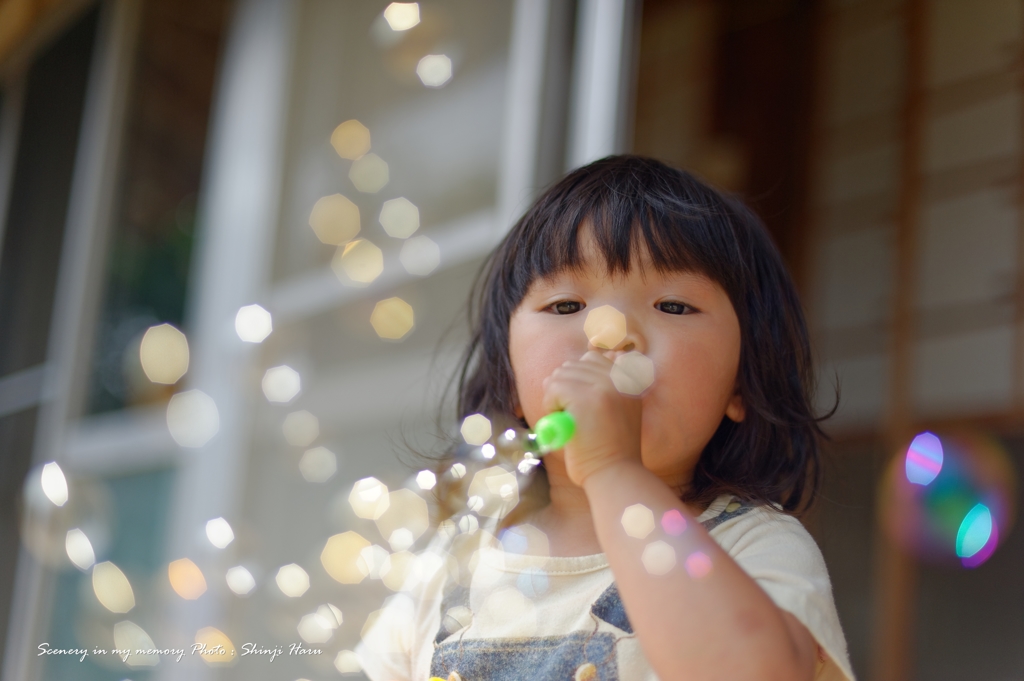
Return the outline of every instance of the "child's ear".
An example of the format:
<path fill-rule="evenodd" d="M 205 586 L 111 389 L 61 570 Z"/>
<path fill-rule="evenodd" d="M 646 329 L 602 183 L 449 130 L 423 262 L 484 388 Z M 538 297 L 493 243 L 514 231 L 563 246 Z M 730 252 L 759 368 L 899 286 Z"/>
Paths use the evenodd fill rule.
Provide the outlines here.
<path fill-rule="evenodd" d="M 726 409 L 725 415 L 732 421 L 738 423 L 743 421 L 745 417 L 745 407 L 741 396 L 737 391 L 730 399 Z"/>

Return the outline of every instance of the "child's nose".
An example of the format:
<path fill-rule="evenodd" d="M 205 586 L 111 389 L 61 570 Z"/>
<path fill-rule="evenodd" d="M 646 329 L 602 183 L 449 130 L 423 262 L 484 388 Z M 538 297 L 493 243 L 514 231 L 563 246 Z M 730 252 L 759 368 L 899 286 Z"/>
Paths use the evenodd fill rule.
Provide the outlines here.
<path fill-rule="evenodd" d="M 613 349 L 625 353 L 633 351 L 638 351 L 645 354 L 647 350 L 641 330 L 635 324 L 630 324 L 627 329 L 627 333 L 620 343 Z"/>
<path fill-rule="evenodd" d="M 608 349 L 611 352 L 617 354 L 623 354 L 635 351 L 646 353 L 646 345 L 641 330 L 635 325 L 631 323 L 627 327 L 626 332 L 618 342 Z"/>
<path fill-rule="evenodd" d="M 624 353 L 634 351 L 645 352 L 641 335 L 636 325 L 627 319 L 627 315 L 610 305 L 604 305 L 599 307 L 591 309 L 585 320 L 584 329 L 589 341 L 588 345 L 593 349 Z"/>
<path fill-rule="evenodd" d="M 625 314 L 611 305 L 603 305 L 589 311 L 584 324 L 584 330 L 589 341 L 589 345 L 596 349 L 617 351 L 622 350 L 628 351 L 634 348 L 636 344 Z"/>

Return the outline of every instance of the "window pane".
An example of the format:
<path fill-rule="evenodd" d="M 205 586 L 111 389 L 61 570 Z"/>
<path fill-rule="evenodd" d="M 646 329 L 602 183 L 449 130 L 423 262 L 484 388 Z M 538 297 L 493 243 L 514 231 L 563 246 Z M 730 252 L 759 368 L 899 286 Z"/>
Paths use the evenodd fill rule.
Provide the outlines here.
<path fill-rule="evenodd" d="M 421 23 L 403 32 L 392 31 L 381 14 L 381 6 L 374 3 L 342 3 L 320 0 L 305 4 L 293 84 L 293 106 L 285 171 L 281 221 L 274 265 L 274 278 L 281 281 L 329 264 L 336 250 L 320 241 L 309 224 L 312 208 L 322 196 L 341 193 L 359 207 L 362 226 L 359 236 L 380 246 L 386 259 L 397 259 L 402 240 L 387 235 L 378 220 L 385 200 L 404 197 L 418 208 L 421 227 L 415 234 L 432 236 L 460 218 L 494 208 L 504 113 L 504 95 L 511 3 L 446 2 L 421 4 Z M 332 145 L 332 134 L 340 124 L 354 118 L 369 129 L 370 154 L 378 155 L 388 166 L 387 183 L 378 189 L 371 181 L 360 189 L 352 179 L 370 167 L 363 158 L 358 164 L 340 155 Z M 335 143 L 347 138 L 340 130 Z M 418 72 L 435 86 L 427 87 Z"/>
<path fill-rule="evenodd" d="M 155 644 L 170 647 L 160 638 L 160 601 L 167 582 L 167 571 L 164 553 L 168 510 L 175 475 L 168 469 L 97 480 L 76 480 L 72 490 L 78 499 L 89 498 L 94 503 L 81 505 L 74 519 L 75 525 L 85 531 L 93 546 L 97 563 L 111 561 L 128 580 L 135 603 L 129 614 L 113 614 L 103 607 L 95 594 L 91 572 L 79 570 L 66 561 L 55 577 L 53 602 L 48 636 L 44 639 L 55 649 L 98 648 L 110 651 L 115 647 L 112 629 L 119 621 L 128 619 L 148 634 Z M 130 673 L 130 678 L 140 680 L 152 678 L 152 671 L 145 667 L 129 670 L 112 655 L 90 655 L 83 661 L 67 655 L 51 655 L 43 659 L 40 677 L 57 681 L 115 681 Z M 173 663 L 173 659 L 163 658 L 160 665 Z M 61 526 L 61 533 L 72 528 Z"/>
<path fill-rule="evenodd" d="M 182 327 L 193 241 L 196 205 L 216 68 L 227 12 L 227 0 L 148 0 L 144 6 L 128 113 L 120 182 L 113 212 L 114 217 L 89 398 L 88 410 L 93 413 L 166 398 L 169 388 L 148 382 L 138 359 L 138 341 L 147 327 L 164 322 Z"/>
<path fill-rule="evenodd" d="M 97 11 L 91 11 L 39 56 L 28 72 L 20 135 L 0 264 L 0 376 L 42 363 L 45 359 L 71 183 L 88 74 L 97 22 Z"/>

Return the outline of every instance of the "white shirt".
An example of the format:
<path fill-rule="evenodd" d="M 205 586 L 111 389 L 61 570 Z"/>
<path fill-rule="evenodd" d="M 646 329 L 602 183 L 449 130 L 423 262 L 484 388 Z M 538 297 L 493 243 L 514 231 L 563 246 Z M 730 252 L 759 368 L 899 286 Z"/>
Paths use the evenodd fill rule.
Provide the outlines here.
<path fill-rule="evenodd" d="M 626 615 L 604 554 L 576 557 L 541 557 L 505 551 L 481 529 L 472 535 L 462 535 L 444 552 L 437 543 L 430 551 L 433 557 L 433 575 L 412 589 L 392 597 L 357 649 L 364 670 L 372 681 L 425 681 L 434 675 L 446 679 L 455 671 L 463 681 L 524 681 L 538 679 L 581 679 L 656 681 Z M 790 612 L 809 630 L 819 647 L 816 681 L 854 681 L 844 638 L 833 601 L 827 569 L 817 545 L 798 520 L 771 509 L 744 504 L 722 495 L 698 519 L 717 542 L 764 590 L 780 609 Z M 448 555 L 462 553 L 462 570 Z"/>

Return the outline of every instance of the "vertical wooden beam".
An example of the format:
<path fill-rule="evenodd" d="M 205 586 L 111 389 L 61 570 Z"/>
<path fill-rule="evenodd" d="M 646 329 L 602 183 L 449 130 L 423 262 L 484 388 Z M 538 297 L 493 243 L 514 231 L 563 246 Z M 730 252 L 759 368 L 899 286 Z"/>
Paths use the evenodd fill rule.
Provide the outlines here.
<path fill-rule="evenodd" d="M 903 149 L 895 245 L 896 249 L 890 365 L 890 400 L 884 440 L 887 451 L 894 453 L 907 443 L 912 433 L 914 419 L 912 398 L 915 322 L 917 232 L 921 213 L 923 137 L 925 118 L 925 60 L 927 45 L 926 0 L 905 0 L 904 21 L 906 52 L 906 91 L 901 123 Z M 879 531 L 876 571 L 874 643 L 871 676 L 874 681 L 906 681 L 911 677 L 914 642 L 917 566 L 913 557 Z"/>
<path fill-rule="evenodd" d="M 823 234 L 821 199 L 824 185 L 827 111 L 829 84 L 833 76 L 828 49 L 831 41 L 835 40 L 833 11 L 829 10 L 824 3 L 813 3 L 811 11 L 811 80 L 806 111 L 808 124 L 803 173 L 803 198 L 798 218 L 796 244 L 792 265 L 794 280 L 802 300 L 811 333 L 812 347 L 817 348 L 823 335 L 821 314 L 811 307 L 816 302 L 811 287 L 817 284 L 814 270 L 819 249 L 825 238 Z"/>
<path fill-rule="evenodd" d="M 0 0 L 0 74 L 18 74 L 26 68 L 34 55 L 53 39 L 79 15 L 94 4 L 94 0 Z"/>
<path fill-rule="evenodd" d="M 1015 301 L 1014 319 L 1015 323 L 1015 344 L 1012 362 L 1012 392 L 1011 420 L 1019 423 L 1024 417 L 1024 149 L 1018 158 L 1017 199 L 1018 214 Z M 1024 63 L 1024 41 L 1020 41 L 1017 65 L 1018 86 L 1024 91 L 1024 74 L 1020 65 Z M 1024 117 L 1020 125 L 1024 128 Z"/>
<path fill-rule="evenodd" d="M 2 61 L 29 32 L 41 9 L 41 3 L 31 0 L 2 0 L 0 4 L 0 61 Z"/>

